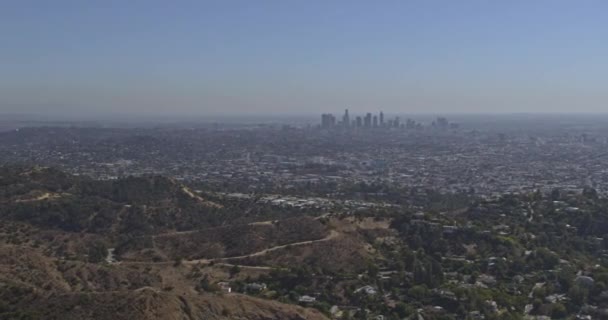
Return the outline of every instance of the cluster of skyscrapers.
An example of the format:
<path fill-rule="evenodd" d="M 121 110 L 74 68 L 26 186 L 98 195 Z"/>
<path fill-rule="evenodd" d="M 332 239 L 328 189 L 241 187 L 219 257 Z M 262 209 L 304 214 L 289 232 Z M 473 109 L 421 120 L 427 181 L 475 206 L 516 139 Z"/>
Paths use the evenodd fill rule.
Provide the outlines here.
<path fill-rule="evenodd" d="M 346 128 L 395 128 L 404 127 L 405 125 L 401 123 L 398 116 L 385 122 L 384 114 L 382 111 L 377 115 L 372 115 L 372 113 L 368 113 L 364 116 L 358 116 L 351 118 L 348 108 L 346 109 L 341 121 L 337 121 L 335 116 L 332 114 L 322 114 L 321 121 L 321 128 L 328 129 L 339 127 Z M 416 125 L 415 121 L 408 119 L 408 126 Z"/>
<path fill-rule="evenodd" d="M 392 120 L 385 122 L 384 114 L 382 111 L 377 115 L 372 115 L 372 113 L 368 113 L 364 116 L 356 116 L 351 119 L 348 108 L 346 109 L 341 121 L 337 121 L 335 116 L 332 114 L 322 114 L 321 127 L 327 129 L 336 127 L 353 128 L 367 128 L 390 127 L 400 127 L 399 117 L 396 117 Z"/>
<path fill-rule="evenodd" d="M 365 116 L 358 116 L 351 118 L 351 117 L 347 108 L 339 122 L 334 115 L 329 113 L 322 114 L 321 119 L 321 129 L 344 128 L 362 128 L 366 129 L 373 128 L 392 128 L 415 129 L 419 129 L 423 127 L 422 124 L 411 119 L 406 119 L 405 123 L 401 123 L 399 117 L 397 116 L 385 122 L 384 112 L 380 111 L 379 115 L 374 115 L 371 113 L 366 113 Z M 449 123 L 447 119 L 443 117 L 439 117 L 430 126 L 441 129 L 456 128 L 459 126 L 453 123 Z"/>

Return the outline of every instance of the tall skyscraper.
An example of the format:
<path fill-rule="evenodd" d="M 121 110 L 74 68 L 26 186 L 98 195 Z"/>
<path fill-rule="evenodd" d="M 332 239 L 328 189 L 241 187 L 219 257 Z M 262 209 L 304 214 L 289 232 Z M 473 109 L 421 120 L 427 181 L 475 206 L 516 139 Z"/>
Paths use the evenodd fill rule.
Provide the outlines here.
<path fill-rule="evenodd" d="M 362 125 L 362 118 L 359 116 L 357 116 L 356 119 L 356 125 L 359 129 Z"/>
<path fill-rule="evenodd" d="M 438 117 L 436 121 L 437 126 L 441 129 L 447 129 L 449 125 L 447 118 L 443 117 Z"/>
<path fill-rule="evenodd" d="M 345 127 L 349 127 L 350 125 L 349 109 L 345 109 L 345 112 L 342 120 L 343 124 Z"/>
<path fill-rule="evenodd" d="M 378 116 L 374 115 L 373 117 L 372 124 L 373 122 L 373 127 L 376 128 L 378 127 Z"/>
<path fill-rule="evenodd" d="M 367 113 L 364 120 L 364 125 L 366 128 L 370 128 L 372 123 L 372 115 L 371 113 Z"/>
<path fill-rule="evenodd" d="M 408 129 L 412 129 L 416 127 L 416 121 L 413 120 L 408 118 L 406 121 L 406 128 Z"/>
<path fill-rule="evenodd" d="M 380 126 L 384 126 L 384 115 L 382 111 L 381 111 L 379 115 Z"/>
<path fill-rule="evenodd" d="M 327 129 L 331 128 L 335 126 L 336 120 L 333 114 L 322 114 L 321 119 L 321 128 Z"/>

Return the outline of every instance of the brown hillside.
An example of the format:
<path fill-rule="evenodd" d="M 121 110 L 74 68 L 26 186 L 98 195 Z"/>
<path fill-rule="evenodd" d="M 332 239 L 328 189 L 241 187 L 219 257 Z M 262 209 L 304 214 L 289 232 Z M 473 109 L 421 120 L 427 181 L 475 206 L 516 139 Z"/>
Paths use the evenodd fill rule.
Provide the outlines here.
<path fill-rule="evenodd" d="M 157 255 L 171 259 L 179 257 L 188 260 L 207 258 L 229 257 L 245 255 L 276 246 L 323 238 L 328 235 L 328 231 L 320 222 L 309 217 L 298 217 L 279 221 L 272 223 L 260 223 L 236 225 L 206 229 L 194 232 L 172 233 L 155 236 L 151 239 L 140 241 L 131 241 L 130 244 L 140 244 L 136 247 L 126 247 L 121 249 L 125 258 L 136 256 L 140 258 L 145 258 L 144 254 L 137 254 L 137 250 L 156 249 Z"/>
<path fill-rule="evenodd" d="M 211 295 L 191 295 L 185 296 L 164 292 L 159 292 L 149 287 L 128 292 L 76 293 L 69 293 L 57 294 L 46 297 L 38 297 L 35 304 L 28 305 L 29 313 L 45 319 L 78 320 L 137 320 L 160 319 L 172 320 L 217 319 L 280 320 L 317 320 L 328 319 L 317 311 L 236 294 L 223 296 Z"/>

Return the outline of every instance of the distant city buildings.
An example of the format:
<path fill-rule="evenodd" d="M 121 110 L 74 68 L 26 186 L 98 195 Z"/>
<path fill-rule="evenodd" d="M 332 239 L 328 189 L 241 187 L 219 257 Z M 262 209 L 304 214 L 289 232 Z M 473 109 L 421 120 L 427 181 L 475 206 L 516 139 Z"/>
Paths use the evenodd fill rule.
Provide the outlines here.
<path fill-rule="evenodd" d="M 349 127 L 350 125 L 350 121 L 349 110 L 347 109 L 345 109 L 345 113 L 343 117 L 342 123 L 344 127 Z"/>
<path fill-rule="evenodd" d="M 3 133 L 0 142 L 0 164 L 27 163 L 34 159 L 41 165 L 57 167 L 72 173 L 108 180 L 131 175 L 168 175 L 179 181 L 194 181 L 245 193 L 308 189 L 313 185 L 347 185 L 382 181 L 394 185 L 434 189 L 440 192 L 464 192 L 487 196 L 509 192 L 550 192 L 554 189 L 577 192 L 591 186 L 600 194 L 608 194 L 608 157 L 603 156 L 608 145 L 608 133 L 600 126 L 573 124 L 565 128 L 553 122 L 515 125 L 507 120 L 490 122 L 468 122 L 464 130 L 452 130 L 457 124 L 435 119 L 424 122 L 403 118 L 398 121 L 392 116 L 385 116 L 383 125 L 379 122 L 377 128 L 368 129 L 363 127 L 363 116 L 348 112 L 349 124 L 326 115 L 322 118 L 324 129 L 319 124 L 286 130 L 279 126 L 250 126 L 229 128 L 179 128 L 168 130 L 161 128 L 103 128 L 57 127 L 23 128 Z M 563 212 L 575 214 L 575 209 L 564 205 Z M 548 171 L 547 158 L 556 163 Z"/>
<path fill-rule="evenodd" d="M 367 113 L 364 120 L 364 124 L 365 128 L 371 128 L 372 119 L 372 115 L 371 113 Z"/>
<path fill-rule="evenodd" d="M 377 128 L 392 129 L 423 129 L 425 126 L 421 123 L 411 119 L 406 119 L 405 123 L 401 123 L 399 117 L 397 116 L 385 122 L 385 115 L 381 110 L 378 115 L 374 115 L 368 112 L 363 116 L 355 116 L 352 120 L 348 109 L 345 109 L 345 111 L 340 122 L 336 122 L 336 117 L 330 113 L 325 113 L 321 115 L 321 123 L 320 127 L 323 129 L 346 128 L 351 128 L 356 129 L 360 128 L 367 129 Z M 446 117 L 437 117 L 428 127 L 441 130 L 456 129 L 460 126 L 455 123 L 450 123 Z"/>
<path fill-rule="evenodd" d="M 335 117 L 331 114 L 323 114 L 322 117 L 321 127 L 325 129 L 333 128 L 335 126 L 336 122 L 336 121 Z"/>

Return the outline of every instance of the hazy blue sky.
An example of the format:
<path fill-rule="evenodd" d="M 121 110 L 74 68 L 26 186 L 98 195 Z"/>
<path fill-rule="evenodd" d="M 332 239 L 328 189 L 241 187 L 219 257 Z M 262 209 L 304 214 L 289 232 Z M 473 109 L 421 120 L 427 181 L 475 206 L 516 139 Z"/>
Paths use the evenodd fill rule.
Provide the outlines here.
<path fill-rule="evenodd" d="M 608 1 L 513 0 L 377 1 L 333 0 L 275 1 L 253 0 L 236 1 L 72 0 L 1 0 L 0 5 L 0 112 L 151 113 L 157 114 L 292 113 L 340 112 L 347 107 L 354 111 L 377 110 L 406 113 L 503 112 L 608 112 Z"/>

